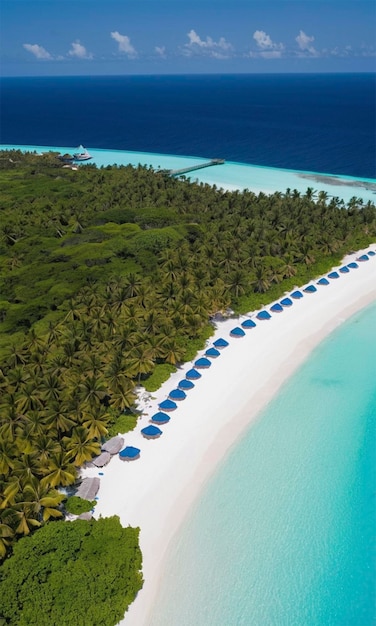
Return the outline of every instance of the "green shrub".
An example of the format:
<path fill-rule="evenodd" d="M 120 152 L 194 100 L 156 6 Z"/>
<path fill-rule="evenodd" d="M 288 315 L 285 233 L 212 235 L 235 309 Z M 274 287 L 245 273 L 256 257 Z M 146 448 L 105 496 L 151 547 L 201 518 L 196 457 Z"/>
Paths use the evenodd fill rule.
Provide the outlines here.
<path fill-rule="evenodd" d="M 116 419 L 114 424 L 108 429 L 108 433 L 110 437 L 117 436 L 119 433 L 122 434 L 132 431 L 136 427 L 137 423 L 137 415 L 125 413 L 121 413 Z"/>
<path fill-rule="evenodd" d="M 79 515 L 83 513 L 91 511 L 96 504 L 96 500 L 90 501 L 82 498 L 78 496 L 72 496 L 67 499 L 65 504 L 65 508 L 67 512 L 75 515 Z"/>
<path fill-rule="evenodd" d="M 157 364 L 155 367 L 153 372 L 143 383 L 144 388 L 148 391 L 153 392 L 160 388 L 163 383 L 170 377 L 170 375 L 176 371 L 176 367 L 172 365 L 167 363 Z"/>
<path fill-rule="evenodd" d="M 99 520 L 49 523 L 30 536 L 23 538 L 15 545 L 13 555 L 5 561 L 0 571 L 1 614 L 8 626 L 86 626 L 91 625 L 114 626 L 122 619 L 126 610 L 135 598 L 143 583 L 141 570 L 142 558 L 138 543 L 139 528 L 122 528 L 118 516 Z"/>

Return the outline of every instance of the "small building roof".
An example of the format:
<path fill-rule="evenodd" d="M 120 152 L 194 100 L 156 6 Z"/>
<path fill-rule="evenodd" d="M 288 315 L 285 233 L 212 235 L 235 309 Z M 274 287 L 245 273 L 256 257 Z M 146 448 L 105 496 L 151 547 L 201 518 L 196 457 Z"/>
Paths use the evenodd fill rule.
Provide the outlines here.
<path fill-rule="evenodd" d="M 125 440 L 121 437 L 117 436 L 113 437 L 104 443 L 101 448 L 103 452 L 109 452 L 111 455 L 116 454 L 120 451 L 123 446 Z"/>
<path fill-rule="evenodd" d="M 97 493 L 99 489 L 100 485 L 100 479 L 97 477 L 85 477 L 82 481 L 76 493 L 76 495 L 84 499 L 89 500 L 93 500 Z"/>
<path fill-rule="evenodd" d="M 92 463 L 97 467 L 101 467 L 105 466 L 109 462 L 111 458 L 111 454 L 109 452 L 105 451 L 96 457 L 92 459 Z"/>

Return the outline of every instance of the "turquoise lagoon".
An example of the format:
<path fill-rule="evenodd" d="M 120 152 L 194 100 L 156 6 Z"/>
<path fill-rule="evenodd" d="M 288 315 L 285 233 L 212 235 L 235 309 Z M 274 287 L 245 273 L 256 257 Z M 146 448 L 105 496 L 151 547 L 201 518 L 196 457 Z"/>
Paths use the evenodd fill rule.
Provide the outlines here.
<path fill-rule="evenodd" d="M 224 164 L 199 170 L 187 176 L 193 180 L 221 187 L 236 189 L 249 189 L 255 192 L 273 193 L 277 191 L 284 192 L 287 188 L 296 189 L 302 194 L 306 193 L 307 187 L 312 187 L 318 192 L 323 191 L 327 193 L 329 197 L 337 197 L 347 202 L 353 197 L 361 198 L 365 203 L 369 201 L 376 202 L 376 180 L 364 178 L 291 170 L 230 162 Z M 164 154 L 88 148 L 93 158 L 89 163 L 93 163 L 100 167 L 114 164 L 121 165 L 149 165 L 156 169 L 179 169 L 206 162 L 209 158 L 195 157 L 184 157 Z M 3 145 L 0 149 L 20 149 L 24 151 L 31 151 L 42 152 L 50 150 L 72 154 L 76 148 L 57 146 Z"/>
<path fill-rule="evenodd" d="M 370 626 L 376 623 L 375 601 L 376 577 L 375 540 L 376 518 L 376 302 L 349 320 L 326 339 L 265 409 L 240 442 L 234 446 L 214 476 L 209 482 L 186 522 L 173 541 L 150 626 L 306 626 Z"/>

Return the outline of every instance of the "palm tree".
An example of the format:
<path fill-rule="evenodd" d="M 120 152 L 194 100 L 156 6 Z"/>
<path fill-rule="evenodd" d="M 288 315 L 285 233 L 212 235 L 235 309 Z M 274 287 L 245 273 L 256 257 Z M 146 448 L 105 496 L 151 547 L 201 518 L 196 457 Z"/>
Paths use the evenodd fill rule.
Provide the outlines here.
<path fill-rule="evenodd" d="M 4 435 L 3 431 L 0 431 L 0 474 L 6 476 L 13 471 L 15 460 L 15 444 L 11 441 Z"/>
<path fill-rule="evenodd" d="M 43 468 L 43 477 L 41 480 L 41 485 L 54 487 L 61 486 L 67 486 L 73 484 L 76 479 L 76 469 L 67 453 L 62 451 L 52 456 L 47 467 Z"/>
<path fill-rule="evenodd" d="M 232 294 L 237 298 L 245 292 L 248 283 L 246 275 L 244 271 L 240 270 L 235 270 L 229 275 L 227 286 Z"/>
<path fill-rule="evenodd" d="M 100 440 L 108 435 L 107 427 L 111 419 L 111 415 L 104 410 L 106 409 L 103 409 L 99 412 L 94 413 L 90 412 L 84 413 L 82 423 L 83 427 L 87 430 L 89 438 L 94 439 Z"/>
<path fill-rule="evenodd" d="M 254 287 L 254 292 L 265 293 L 270 288 L 271 282 L 271 277 L 269 269 L 262 266 L 257 266 L 255 273 L 255 278 L 252 283 Z"/>
<path fill-rule="evenodd" d="M 30 534 L 31 530 L 41 526 L 41 522 L 35 519 L 30 512 L 28 504 L 23 502 L 18 502 L 11 507 L 13 508 L 9 511 L 11 518 L 14 518 L 15 533 L 26 536 Z"/>
<path fill-rule="evenodd" d="M 111 389 L 111 395 L 109 403 L 112 408 L 117 409 L 121 411 L 126 408 L 130 408 L 134 403 L 137 397 L 133 390 L 134 390 L 134 383 L 128 379 L 126 383 L 119 383 Z"/>
<path fill-rule="evenodd" d="M 22 386 L 19 396 L 17 400 L 17 408 L 19 412 L 25 412 L 30 410 L 34 410 L 43 408 L 43 403 L 40 390 L 34 382 L 28 382 Z"/>
<path fill-rule="evenodd" d="M 79 385 L 79 394 L 82 402 L 84 406 L 93 407 L 98 406 L 105 396 L 107 392 L 107 386 L 106 386 L 103 378 L 94 374 L 86 377 Z"/>
<path fill-rule="evenodd" d="M 45 419 L 46 423 L 51 429 L 55 427 L 58 433 L 65 433 L 70 431 L 76 424 L 76 422 L 71 413 L 69 404 L 66 402 L 52 402 L 48 408 L 46 414 Z"/>
<path fill-rule="evenodd" d="M 62 440 L 65 446 L 67 459 L 72 461 L 75 466 L 80 466 L 89 461 L 96 455 L 100 454 L 101 447 L 100 443 L 92 440 L 86 428 L 80 426 L 75 428 L 74 428 L 70 437 L 64 437 Z"/>
<path fill-rule="evenodd" d="M 9 521 L 9 514 L 4 513 L 4 511 L 0 511 L 0 560 L 4 559 L 7 553 L 7 550 L 11 544 L 14 537 L 14 531 L 12 528 L 5 520 Z"/>
<path fill-rule="evenodd" d="M 142 375 L 149 373 L 153 370 L 154 364 L 152 360 L 143 346 L 139 346 L 134 348 L 127 359 L 127 373 L 128 375 L 138 379 L 139 383 Z"/>

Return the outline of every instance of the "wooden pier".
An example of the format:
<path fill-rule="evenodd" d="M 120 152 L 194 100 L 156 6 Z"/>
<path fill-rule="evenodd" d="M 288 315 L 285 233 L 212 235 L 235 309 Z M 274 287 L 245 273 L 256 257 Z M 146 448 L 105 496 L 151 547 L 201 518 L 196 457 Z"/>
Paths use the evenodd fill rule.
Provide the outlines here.
<path fill-rule="evenodd" d="M 180 169 L 174 170 L 170 170 L 169 173 L 172 176 L 178 176 L 183 175 L 190 172 L 204 168 L 216 165 L 224 164 L 226 160 L 222 159 L 211 159 L 213 160 L 199 164 L 190 166 Z"/>

